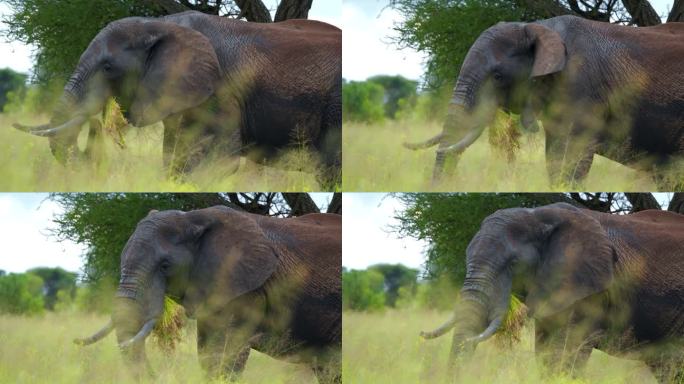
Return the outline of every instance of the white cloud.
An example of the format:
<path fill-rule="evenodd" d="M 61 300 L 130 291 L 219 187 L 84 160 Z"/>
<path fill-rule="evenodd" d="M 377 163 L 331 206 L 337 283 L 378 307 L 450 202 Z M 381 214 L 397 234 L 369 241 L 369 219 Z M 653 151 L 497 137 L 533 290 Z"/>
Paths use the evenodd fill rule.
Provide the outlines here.
<path fill-rule="evenodd" d="M 420 268 L 424 260 L 422 252 L 427 243 L 413 239 L 400 239 L 393 233 L 388 232 L 389 226 L 397 223 L 393 217 L 396 211 L 402 209 L 400 202 L 395 198 L 378 193 L 344 193 L 343 198 L 343 258 L 342 263 L 345 267 L 355 269 L 363 269 L 371 265 L 379 263 L 400 263 L 413 268 Z"/>
<path fill-rule="evenodd" d="M 364 80 L 372 76 L 380 74 L 399 75 L 412 79 L 418 79 L 422 76 L 424 56 L 411 49 L 398 50 L 390 41 L 396 34 L 392 29 L 395 24 L 402 20 L 401 14 L 392 9 L 383 9 L 383 3 L 369 3 L 361 4 L 344 1 L 342 9 L 343 37 L 343 77 L 349 80 Z"/>
<path fill-rule="evenodd" d="M 56 227 L 52 220 L 55 214 L 61 212 L 61 206 L 51 201 L 45 200 L 48 194 L 20 193 L 2 193 L 0 197 L 0 268 L 9 272 L 23 272 L 28 269 L 40 266 L 56 267 L 58 266 L 70 271 L 79 271 L 82 265 L 80 256 L 86 248 L 70 241 L 58 242 L 49 235 L 48 229 Z"/>

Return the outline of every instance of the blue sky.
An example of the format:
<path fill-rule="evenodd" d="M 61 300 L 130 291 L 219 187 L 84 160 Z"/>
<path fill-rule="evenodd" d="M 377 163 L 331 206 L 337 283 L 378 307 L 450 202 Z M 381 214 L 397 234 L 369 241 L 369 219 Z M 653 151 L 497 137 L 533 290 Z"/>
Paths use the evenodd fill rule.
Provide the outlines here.
<path fill-rule="evenodd" d="M 32 62 L 31 55 L 34 47 L 15 41 L 8 42 L 4 39 L 0 39 L 0 68 L 8 67 L 19 72 L 28 73 L 32 66 Z M 312 8 L 309 14 L 309 18 L 324 21 L 337 26 L 341 27 L 342 0 L 317 0 L 312 3 Z M 0 20 L 11 11 L 9 7 L 6 3 L 0 1 Z M 265 0 L 264 2 L 274 15 L 278 0 Z M 7 27 L 1 22 L 0 30 L 4 31 Z"/>
<path fill-rule="evenodd" d="M 47 199 L 48 193 L 0 193 L 0 269 L 10 272 L 22 272 L 38 266 L 61 267 L 67 270 L 77 272 L 81 270 L 82 264 L 81 256 L 87 247 L 68 241 L 59 242 L 49 234 L 50 228 L 55 228 L 52 218 L 64 211 L 59 205 L 52 201 Z M 332 197 L 332 193 L 312 193 L 311 196 L 319 207 L 326 207 Z"/>
<path fill-rule="evenodd" d="M 353 269 L 364 269 L 371 265 L 379 263 L 400 263 L 413 268 L 422 268 L 427 242 L 410 238 L 400 239 L 390 230 L 390 226 L 398 224 L 394 218 L 396 212 L 403 209 L 402 204 L 395 198 L 383 193 L 345 193 L 343 197 L 343 266 Z M 655 193 L 654 195 L 661 204 L 667 204 L 671 198 L 671 194 L 665 193 Z"/>

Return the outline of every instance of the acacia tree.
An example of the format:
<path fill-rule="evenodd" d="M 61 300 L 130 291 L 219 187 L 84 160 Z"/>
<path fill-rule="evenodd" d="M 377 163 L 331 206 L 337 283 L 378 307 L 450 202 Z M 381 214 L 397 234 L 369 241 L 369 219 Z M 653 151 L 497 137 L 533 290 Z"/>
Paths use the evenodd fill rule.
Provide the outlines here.
<path fill-rule="evenodd" d="M 121 18 L 133 16 L 155 17 L 193 10 L 209 14 L 255 22 L 270 22 L 298 18 L 307 18 L 313 0 L 281 0 L 275 10 L 275 18 L 271 17 L 271 10 L 265 6 L 262 0 L 141 0 L 76 0 L 64 1 L 42 0 L 4 0 L 13 11 L 2 20 L 8 26 L 2 33 L 9 39 L 36 46 L 34 73 L 34 81 L 45 85 L 53 81 L 55 89 L 61 89 L 64 83 L 77 63 L 80 56 L 95 35 L 110 22 Z"/>
<path fill-rule="evenodd" d="M 424 278 L 435 279 L 441 276 L 449 276 L 455 284 L 462 282 L 465 275 L 465 250 L 470 241 L 478 230 L 483 219 L 499 209 L 515 207 L 535 207 L 558 202 L 565 202 L 575 206 L 613 214 L 626 214 L 648 209 L 666 209 L 673 212 L 684 214 L 684 193 L 667 194 L 669 201 L 664 208 L 653 194 L 647 193 L 525 193 L 487 194 L 445 193 L 415 194 L 397 194 L 406 208 L 395 215 L 398 223 L 393 229 L 399 236 L 425 240 L 430 244 L 426 251 Z"/>
<path fill-rule="evenodd" d="M 65 210 L 52 220 L 58 225 L 51 234 L 59 240 L 70 240 L 88 247 L 84 255 L 83 280 L 88 282 L 115 281 L 119 275 L 119 256 L 125 244 L 138 222 L 153 209 L 160 210 L 172 209 L 187 210 L 199 209 L 217 205 L 223 205 L 245 211 L 262 215 L 281 217 L 289 217 L 325 211 L 333 213 L 341 213 L 341 193 L 334 194 L 329 205 L 318 207 L 308 193 L 201 193 L 197 194 L 173 193 L 58 193 L 51 195 L 51 199 L 60 204 Z"/>
<path fill-rule="evenodd" d="M 684 21 L 684 0 L 674 0 L 668 15 L 659 15 L 648 0 L 390 0 L 389 5 L 400 12 L 405 19 L 393 28 L 399 33 L 394 42 L 401 48 L 408 47 L 427 54 L 425 86 L 432 90 L 452 85 L 467 51 L 482 31 L 500 21 L 519 21 L 528 22 L 540 19 L 569 14 L 593 20 L 639 26 L 650 26 L 662 23 L 664 17 L 669 22 Z"/>

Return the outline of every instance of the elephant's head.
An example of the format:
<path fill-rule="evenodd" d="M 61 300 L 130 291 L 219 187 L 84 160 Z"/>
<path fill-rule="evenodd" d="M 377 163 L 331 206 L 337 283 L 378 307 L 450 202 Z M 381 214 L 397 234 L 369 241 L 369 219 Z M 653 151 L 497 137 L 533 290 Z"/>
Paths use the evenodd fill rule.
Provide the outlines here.
<path fill-rule="evenodd" d="M 120 268 L 121 273 L 112 320 L 103 330 L 88 338 L 75 340 L 80 344 L 87 345 L 101 339 L 115 328 L 118 342 L 127 359 L 138 367 L 146 361 L 144 343 L 163 311 L 165 294 L 184 305 L 187 314 L 193 317 L 199 308 L 210 312 L 221 308 L 236 298 L 261 287 L 277 268 L 279 261 L 252 217 L 225 207 L 215 207 L 190 212 L 174 211 L 153 211 L 139 223 L 122 251 Z M 211 292 L 221 292 L 219 297 L 211 296 Z"/>
<path fill-rule="evenodd" d="M 33 127 L 15 124 L 16 128 L 32 134 L 49 138 L 52 152 L 62 164 L 78 154 L 77 140 L 81 127 L 89 118 L 102 110 L 107 99 L 111 97 L 116 98 L 129 122 L 137 127 L 155 123 L 169 116 L 201 104 L 214 94 L 220 70 L 216 54 L 208 39 L 197 31 L 171 23 L 153 19 L 130 18 L 112 22 L 95 37 L 82 55 L 75 70 L 67 82 L 49 124 Z"/>
<path fill-rule="evenodd" d="M 564 69 L 566 62 L 565 44 L 557 32 L 541 24 L 507 23 L 500 23 L 484 31 L 471 47 L 463 62 L 450 104 L 438 155 L 435 175 L 439 176 L 444 163 L 444 156 L 450 153 L 459 154 L 474 142 L 494 119 L 498 108 L 508 111 L 523 114 L 521 121 L 533 131 L 536 124 L 535 118 L 531 114 L 535 112 L 529 107 L 529 89 L 531 80 L 559 72 Z"/>
<path fill-rule="evenodd" d="M 613 248 L 604 230 L 596 219 L 579 209 L 566 204 L 557 204 L 533 209 L 516 208 L 497 211 L 483 221 L 481 228 L 471 241 L 466 252 L 466 275 L 454 316 L 435 331 L 421 333 L 424 338 L 434 338 L 454 329 L 451 361 L 463 351 L 472 349 L 478 343 L 492 336 L 500 327 L 508 310 L 512 286 L 523 286 L 526 293 L 525 302 L 534 318 L 544 319 L 565 310 L 580 300 L 606 290 L 613 281 Z"/>

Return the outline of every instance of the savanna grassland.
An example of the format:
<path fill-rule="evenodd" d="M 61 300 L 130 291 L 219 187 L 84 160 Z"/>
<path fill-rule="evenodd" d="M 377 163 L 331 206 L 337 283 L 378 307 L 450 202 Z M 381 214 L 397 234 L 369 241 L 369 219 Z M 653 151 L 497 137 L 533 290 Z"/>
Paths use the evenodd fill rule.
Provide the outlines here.
<path fill-rule="evenodd" d="M 47 139 L 29 135 L 12 128 L 12 123 L 41 124 L 49 120 L 49 116 L 34 116 L 27 114 L 0 114 L 0 190 L 7 192 L 16 191 L 85 192 L 94 191 L 105 192 L 109 191 L 190 192 L 230 191 L 245 190 L 291 191 L 305 192 L 321 190 L 315 176 L 317 166 L 315 157 L 309 151 L 302 149 L 288 151 L 272 166 L 263 166 L 242 158 L 240 168 L 237 173 L 228 176 L 219 163 L 208 161 L 203 163 L 183 180 L 171 180 L 167 178 L 162 166 L 162 134 L 163 128 L 161 124 L 143 128 L 129 128 L 123 137 L 123 148 L 116 143 L 113 135 L 104 135 L 104 152 L 99 163 L 90 162 L 67 168 L 59 164 L 52 156 Z M 86 146 L 88 129 L 84 128 L 79 138 L 79 144 L 82 150 Z"/>
<path fill-rule="evenodd" d="M 514 161 L 510 161 L 506 153 L 491 146 L 488 139 L 489 129 L 470 147 L 462 155 L 455 172 L 445 173 L 440 184 L 432 185 L 431 180 L 435 157 L 435 148 L 412 151 L 403 147 L 403 142 L 421 142 L 441 132 L 442 124 L 439 120 L 433 122 L 410 120 L 402 121 L 388 120 L 380 124 L 353 123 L 345 122 L 343 132 L 343 184 L 346 191 L 410 191 L 531 192 L 582 190 L 643 191 L 652 191 L 657 189 L 649 173 L 637 171 L 603 157 L 596 155 L 587 178 L 581 186 L 572 187 L 566 185 L 550 186 L 545 163 L 543 130 L 535 134 L 525 134 L 521 136 Z M 500 117 L 496 124 L 504 124 Z"/>
<path fill-rule="evenodd" d="M 48 313 L 41 317 L 28 317 L 0 315 L 0 383 L 70 383 L 134 383 L 134 379 L 127 373 L 113 334 L 93 345 L 86 347 L 77 346 L 71 341 L 75 338 L 87 336 L 108 320 L 105 316 L 76 313 Z M 217 379 L 207 380 L 197 360 L 194 327 L 191 322 L 184 330 L 182 339 L 174 352 L 164 353 L 153 340 L 147 340 L 147 352 L 152 368 L 158 377 L 151 382 L 166 383 L 210 383 L 217 384 L 227 382 Z M 239 383 L 317 383 L 308 366 L 287 363 L 276 360 L 253 350 Z"/>
<path fill-rule="evenodd" d="M 454 379 L 447 374 L 447 362 L 451 341 L 450 333 L 440 338 L 424 341 L 419 336 L 420 331 L 433 329 L 449 318 L 449 313 L 423 310 L 390 310 L 380 313 L 345 312 L 343 319 L 343 383 L 390 383 L 395 384 L 408 383 L 499 383 L 503 384 L 518 383 L 551 383 L 555 384 L 584 383 L 614 384 L 621 383 L 656 383 L 652 373 L 642 362 L 613 357 L 597 350 L 593 351 L 584 371 L 575 377 L 562 373 L 553 373 L 538 364 L 535 359 L 532 326 L 528 325 L 522 330 L 519 342 L 507 347 L 495 337 L 479 345 L 471 359 L 460 363 L 457 375 Z"/>

